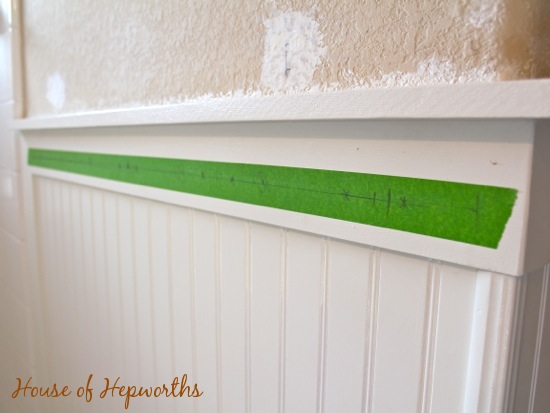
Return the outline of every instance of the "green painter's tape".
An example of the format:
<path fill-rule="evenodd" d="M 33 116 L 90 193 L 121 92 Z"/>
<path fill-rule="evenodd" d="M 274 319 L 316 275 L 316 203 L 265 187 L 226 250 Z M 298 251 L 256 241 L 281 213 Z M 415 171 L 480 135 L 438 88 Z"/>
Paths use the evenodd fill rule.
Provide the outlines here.
<path fill-rule="evenodd" d="M 419 234 L 493 248 L 497 248 L 517 197 L 517 190 L 500 187 L 382 175 L 289 167 L 176 159 L 30 149 L 28 159 L 30 165 L 124 182 L 309 214 Z"/>

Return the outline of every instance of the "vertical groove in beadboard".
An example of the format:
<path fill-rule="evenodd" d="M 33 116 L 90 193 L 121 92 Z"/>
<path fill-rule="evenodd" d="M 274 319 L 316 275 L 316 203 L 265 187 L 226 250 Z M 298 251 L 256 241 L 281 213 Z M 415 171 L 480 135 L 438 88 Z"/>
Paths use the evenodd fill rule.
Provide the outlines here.
<path fill-rule="evenodd" d="M 103 219 L 101 224 L 103 227 L 103 246 L 105 259 L 104 260 L 104 267 L 103 269 L 104 273 L 106 290 L 104 290 L 107 319 L 111 323 L 114 321 L 111 313 L 111 306 L 109 290 L 110 290 L 110 284 L 108 266 L 107 231 L 107 224 L 105 200 L 105 195 L 104 191 L 101 191 L 101 206 L 103 211 L 102 215 Z M 109 343 L 108 349 L 109 357 L 108 364 L 109 366 L 113 365 L 115 356 L 114 351 L 114 338 L 111 333 L 112 333 L 111 328 L 106 328 L 107 334 L 107 343 Z"/>
<path fill-rule="evenodd" d="M 91 233 L 90 235 L 91 249 L 91 265 L 92 287 L 92 298 L 95 315 L 95 322 L 93 327 L 95 330 L 94 339 L 96 348 L 101 349 L 103 348 L 102 338 L 102 332 L 100 328 L 100 318 L 102 305 L 99 298 L 98 269 L 99 254 L 97 246 L 97 241 L 99 238 L 98 231 L 101 231 L 97 222 L 97 218 L 97 195 L 100 191 L 93 189 L 88 189 L 90 196 L 90 213 L 89 217 Z M 99 356 L 100 352 L 96 352 L 97 355 L 95 359 L 94 367 L 103 373 L 104 369 L 103 357 Z"/>
<path fill-rule="evenodd" d="M 56 180 L 53 184 L 53 189 L 52 193 L 54 210 L 52 219 L 54 230 L 54 244 L 56 249 L 53 255 L 55 258 L 57 268 L 55 272 L 58 299 L 55 304 L 60 315 L 57 321 L 62 326 L 57 338 L 64 340 L 61 346 L 58 345 L 64 352 L 68 350 L 66 337 L 64 328 L 67 324 L 67 310 L 66 306 L 67 294 L 67 286 L 65 278 L 65 263 L 67 258 L 63 248 L 63 240 L 62 227 L 63 215 L 61 197 L 61 183 Z"/>
<path fill-rule="evenodd" d="M 87 292 L 85 276 L 86 273 L 84 265 L 84 255 L 86 252 L 84 248 L 84 242 L 83 219 L 82 196 L 82 191 L 80 186 L 74 186 L 74 190 L 78 193 L 78 223 L 80 230 L 80 261 L 79 265 L 80 269 L 74 276 L 81 277 L 82 281 L 81 288 L 83 287 L 84 301 L 79 303 L 80 307 L 88 308 L 87 301 Z M 85 326 L 88 323 L 86 323 L 81 320 Z M 81 315 L 80 310 L 78 315 Z"/>
<path fill-rule="evenodd" d="M 149 302 L 150 320 L 152 320 L 151 331 L 152 329 L 153 337 L 156 333 L 156 327 L 154 309 L 155 304 L 154 297 L 153 272 L 152 229 L 151 202 L 147 201 L 144 201 L 146 205 L 147 229 L 148 240 L 147 244 L 148 266 L 149 290 L 148 298 Z M 156 350 L 156 340 L 152 339 L 151 342 L 151 349 L 152 353 L 150 356 L 153 360 L 153 366 L 156 366 L 157 351 Z M 157 377 L 157 369 L 153 367 L 152 372 L 155 384 L 160 378 Z"/>
<path fill-rule="evenodd" d="M 52 243 L 46 239 L 47 234 L 51 233 L 50 227 L 51 223 L 51 218 L 48 214 L 49 206 L 49 200 L 48 181 L 40 179 L 37 184 L 36 200 L 38 201 L 40 210 L 38 222 L 40 222 L 41 232 L 37 244 L 38 252 L 40 256 L 41 266 L 38 274 L 40 286 L 38 292 L 41 299 L 41 312 L 38 324 L 44 325 L 43 334 L 46 360 L 43 373 L 48 379 L 53 381 L 59 373 L 59 366 L 53 356 L 55 354 L 54 334 L 52 321 L 49 310 L 51 307 L 48 285 L 48 271 L 51 271 L 49 263 L 52 258 L 50 251 Z"/>
<path fill-rule="evenodd" d="M 74 227 L 75 217 L 76 212 L 72 202 L 74 186 L 66 183 L 67 193 L 68 214 L 67 221 L 70 249 L 68 249 L 66 257 L 70 259 L 71 275 L 71 285 L 72 289 L 71 294 L 71 315 L 70 313 L 72 335 L 71 333 L 71 346 L 76 349 L 80 349 L 77 335 L 79 330 L 78 327 L 78 313 L 77 309 L 78 305 L 78 293 L 77 288 L 78 284 L 77 277 L 78 276 L 77 265 L 75 254 L 76 244 L 76 239 Z M 76 364 L 78 355 L 79 353 L 75 352 L 71 361 Z M 69 376 L 71 379 L 75 379 L 76 372 Z M 75 406 L 73 401 L 73 406 Z"/>
<path fill-rule="evenodd" d="M 120 197 L 117 195 L 115 195 L 116 217 L 115 221 L 116 233 L 116 256 L 118 257 L 117 262 L 117 268 L 119 287 L 119 294 L 118 301 L 115 305 L 122 307 L 121 303 L 123 303 L 123 288 L 122 277 L 121 250 L 121 239 L 120 231 L 118 223 L 120 222 L 120 208 L 119 201 Z M 119 328 L 122 333 L 120 336 L 120 349 L 126 349 L 126 338 L 124 333 L 124 311 L 120 307 L 120 324 Z M 118 355 L 122 360 L 122 367 L 124 372 L 128 371 L 127 361 L 123 354 Z"/>
<path fill-rule="evenodd" d="M 58 263 L 56 259 L 57 235 L 57 218 L 55 200 L 55 181 L 48 181 L 48 194 L 49 214 L 48 219 L 50 227 L 48 235 L 48 242 L 51 248 L 50 252 L 51 256 L 48 277 L 48 281 L 50 288 L 48 295 L 49 308 L 48 317 L 53 320 L 52 339 L 51 343 L 54 348 L 59 348 L 59 340 L 62 333 L 61 327 L 60 312 L 58 307 L 59 299 L 59 277 L 57 269 Z M 59 364 L 55 370 L 58 375 L 65 367 Z M 55 359 L 55 365 L 59 361 Z"/>
<path fill-rule="evenodd" d="M 66 251 L 66 242 L 64 229 L 66 225 L 64 218 L 63 189 L 65 185 L 64 183 L 58 183 L 58 202 L 57 207 L 59 220 L 56 225 L 60 234 L 58 242 L 60 247 L 61 255 L 57 257 L 60 267 L 59 276 L 61 280 L 62 290 L 61 310 L 64 315 L 64 324 L 65 328 L 70 327 L 70 314 L 72 309 L 69 306 L 69 298 L 72 293 L 69 288 L 69 274 L 67 268 Z M 70 344 L 65 340 L 66 345 L 70 348 Z"/>
<path fill-rule="evenodd" d="M 285 334 L 286 312 L 286 288 L 287 266 L 287 230 L 281 229 L 282 242 L 281 251 L 281 284 L 280 307 L 281 314 L 280 329 L 280 334 L 279 375 L 279 413 L 284 413 L 285 399 Z"/>
<path fill-rule="evenodd" d="M 132 269 L 130 272 L 131 286 L 132 290 L 133 310 L 132 310 L 135 321 L 135 330 L 133 333 L 133 337 L 136 342 L 136 353 L 132 356 L 135 358 L 139 357 L 141 344 L 139 338 L 138 340 L 140 327 L 139 318 L 137 292 L 135 277 L 136 277 L 136 259 L 135 236 L 136 238 L 134 223 L 135 222 L 134 205 L 134 201 L 131 197 L 129 200 L 130 216 L 129 220 L 131 224 L 130 236 L 132 245 L 131 246 L 131 260 Z M 141 370 L 142 368 L 141 363 L 136 363 L 137 376 L 141 379 Z"/>
<path fill-rule="evenodd" d="M 543 339 L 545 315 L 547 300 L 549 280 L 550 265 L 546 265 L 544 268 L 541 298 L 540 303 L 535 350 L 531 383 L 528 412 L 533 413 L 535 404 L 538 375 L 538 371 L 540 360 L 541 348 Z"/>
<path fill-rule="evenodd" d="M 168 282 L 170 294 L 168 298 L 169 302 L 169 309 L 170 341 L 170 345 L 172 364 L 175 365 L 176 361 L 175 336 L 176 338 L 175 329 L 175 316 L 174 318 L 175 309 L 172 291 L 174 291 L 173 275 L 174 275 L 173 265 L 172 248 L 171 241 L 172 243 L 172 213 L 173 207 L 169 206 L 167 208 L 167 236 L 166 240 L 167 254 L 167 260 Z M 174 369 L 172 372 L 175 377 L 177 373 Z"/>
<path fill-rule="evenodd" d="M 67 237 L 73 234 L 72 223 L 72 214 L 67 217 L 64 213 L 63 218 L 63 223 L 58 221 L 54 224 L 62 230 L 61 239 L 62 237 L 61 250 L 61 256 L 55 259 L 62 264 L 63 270 L 63 275 L 59 274 L 58 276 L 62 277 L 63 281 L 64 293 L 62 298 L 61 311 L 65 314 L 64 318 L 65 328 L 69 328 L 69 331 L 77 331 L 76 325 L 74 325 L 75 313 L 75 307 L 76 300 L 73 299 L 76 293 L 74 290 L 74 281 L 75 273 L 71 273 L 70 268 L 70 262 L 68 259 L 69 254 L 68 241 Z M 69 361 L 69 365 L 75 363 L 75 352 L 74 348 L 78 346 L 73 337 L 67 337 L 68 334 L 65 331 L 63 335 L 67 353 L 72 355 L 68 357 Z M 64 208 L 70 208 L 71 203 L 69 190 L 68 195 L 68 201 Z M 63 196 L 62 188 L 60 188 L 60 196 Z M 66 188 L 68 185 L 64 183 L 61 186 Z M 62 198 L 59 207 L 63 205 Z M 72 379 L 69 372 L 68 377 Z M 60 215 L 63 212 L 59 211 Z"/>
<path fill-rule="evenodd" d="M 95 359 L 97 364 L 92 367 L 96 368 L 103 367 L 100 358 L 99 360 L 99 355 L 102 350 L 101 340 L 100 337 L 102 333 L 99 327 L 100 323 L 99 318 L 99 299 L 98 295 L 97 268 L 97 262 L 98 258 L 96 248 L 96 226 L 94 210 L 96 204 L 93 202 L 95 189 L 89 189 L 89 199 L 90 205 L 89 209 L 90 215 L 91 233 L 90 237 L 91 241 L 91 267 L 92 273 L 89 274 L 92 278 L 91 286 L 93 290 L 91 299 L 93 303 L 93 308 L 89 310 L 95 312 L 94 320 L 95 322 L 93 327 L 95 330 L 95 346 L 96 344 Z"/>
<path fill-rule="evenodd" d="M 195 381 L 199 379 L 197 349 L 197 333 L 196 310 L 196 290 L 195 279 L 196 275 L 195 260 L 194 233 L 194 211 L 190 209 L 188 210 L 189 224 L 189 244 L 190 252 L 189 250 L 190 282 L 191 314 L 192 340 L 192 367 Z M 193 398 L 193 411 L 196 413 L 198 406 L 198 402 L 197 398 Z"/>
<path fill-rule="evenodd" d="M 327 304 L 327 295 L 329 264 L 329 252 L 330 242 L 327 238 L 323 238 L 323 246 L 321 267 L 322 269 L 320 293 L 321 291 L 320 310 L 319 347 L 318 387 L 317 413 L 323 413 L 325 410 L 325 389 L 326 367 L 326 350 L 325 348 L 327 329 L 326 308 Z"/>
<path fill-rule="evenodd" d="M 245 309 L 245 345 L 246 347 L 245 352 L 246 356 L 245 379 L 245 401 L 246 413 L 251 413 L 251 245 L 250 222 L 246 221 L 245 224 L 245 260 L 246 264 L 245 285 L 246 290 L 245 293 L 246 298 Z"/>
<path fill-rule="evenodd" d="M 373 389 L 375 377 L 375 361 L 377 334 L 378 311 L 379 295 L 380 267 L 380 250 L 373 249 L 371 255 L 371 263 L 368 276 L 369 278 L 368 290 L 369 304 L 369 315 L 367 318 L 367 322 L 365 334 L 364 378 L 363 389 L 363 394 L 362 413 L 368 413 L 372 412 L 373 398 Z"/>
<path fill-rule="evenodd" d="M 175 321 L 175 306 L 172 291 L 174 291 L 175 286 L 173 278 L 174 273 L 172 252 L 172 223 L 173 225 L 172 213 L 173 207 L 167 207 L 166 226 L 167 226 L 166 245 L 167 252 L 166 256 L 168 261 L 167 265 L 168 277 L 168 295 L 169 305 L 168 309 L 169 313 L 169 324 L 170 350 L 172 373 L 171 377 L 175 377 L 179 374 L 175 367 L 177 363 L 176 352 L 176 335 L 174 327 Z M 173 412 L 177 412 L 177 401 L 172 398 L 172 405 L 171 409 Z"/>
<path fill-rule="evenodd" d="M 119 322 L 119 331 L 120 331 L 117 356 L 121 361 L 120 366 L 125 374 L 128 370 L 126 357 L 124 357 L 124 352 L 126 348 L 126 337 L 124 333 L 124 312 L 122 307 L 123 293 L 123 277 L 121 269 L 122 268 L 121 257 L 121 250 L 120 246 L 121 242 L 121 233 L 119 225 L 120 219 L 120 196 L 115 194 L 114 197 L 115 213 L 115 217 L 113 225 L 116 232 L 116 269 L 118 285 L 117 295 L 118 296 L 114 305 L 118 308 Z"/>
<path fill-rule="evenodd" d="M 429 269 L 426 299 L 426 309 L 424 323 L 424 330 L 422 362 L 421 378 L 420 382 L 418 410 L 419 413 L 426 413 L 431 411 L 435 355 L 435 341 L 437 333 L 438 311 L 440 291 L 440 263 L 430 262 Z"/>
<path fill-rule="evenodd" d="M 62 296 L 60 293 L 61 284 L 59 266 L 59 260 L 57 258 L 59 244 L 59 240 L 58 227 L 59 229 L 57 206 L 55 200 L 56 189 L 58 182 L 54 181 L 50 181 L 50 189 L 49 193 L 50 199 L 50 216 L 49 218 L 51 225 L 50 241 L 53 248 L 52 255 L 52 265 L 51 269 L 53 273 L 49 281 L 54 288 L 55 292 L 54 296 L 49 297 L 49 300 L 52 301 L 52 306 L 53 312 L 49 314 L 54 318 L 55 327 L 54 332 L 56 337 L 54 338 L 55 346 L 59 349 L 59 343 L 57 342 L 61 337 L 62 331 L 61 327 L 62 323 L 60 318 L 62 314 L 59 307 Z"/>
<path fill-rule="evenodd" d="M 216 298 L 215 303 L 216 323 L 216 341 L 217 363 L 217 409 L 218 413 L 222 413 L 223 411 L 222 361 L 221 330 L 221 296 L 220 273 L 221 262 L 220 241 L 220 226 L 219 217 L 216 213 L 214 216 L 215 224 L 215 289 Z"/>
<path fill-rule="evenodd" d="M 66 184 L 57 181 L 56 185 L 59 197 L 58 202 L 55 206 L 56 210 L 54 224 L 57 241 L 57 253 L 53 256 L 58 265 L 58 269 L 55 276 L 57 280 L 60 291 L 60 300 L 53 304 L 59 306 L 59 309 L 63 315 L 63 326 L 59 336 L 63 341 L 62 351 L 66 354 L 73 352 L 71 340 L 67 340 L 67 326 L 72 330 L 71 320 L 74 309 L 70 307 L 70 297 L 76 293 L 70 290 L 69 285 L 69 273 L 67 263 L 67 255 L 65 237 L 66 232 L 64 229 L 66 225 L 66 219 L 63 213 L 62 190 Z"/>
<path fill-rule="evenodd" d="M 79 269 L 74 276 L 79 278 L 79 285 L 82 290 L 81 294 L 82 299 L 78 301 L 78 309 L 79 323 L 81 327 L 81 332 L 79 336 L 81 341 L 80 348 L 87 354 L 92 354 L 92 348 L 90 348 L 90 340 L 84 340 L 89 330 L 90 321 L 89 310 L 90 306 L 88 298 L 89 293 L 87 285 L 87 273 L 85 255 L 87 252 L 85 248 L 85 231 L 83 205 L 83 191 L 81 186 L 75 186 L 72 188 L 77 192 L 78 208 L 77 212 L 78 216 L 77 222 L 78 224 L 80 240 L 79 245 L 80 250 L 79 257 Z"/>
<path fill-rule="evenodd" d="M 66 290 L 67 295 L 65 301 L 65 307 L 68 311 L 68 301 L 69 294 L 72 294 L 69 287 L 69 283 L 70 273 L 68 269 L 68 263 L 66 258 L 67 254 L 67 241 L 65 228 L 67 227 L 67 217 L 65 213 L 66 211 L 67 205 L 64 205 L 63 199 L 63 195 L 66 187 L 66 183 L 60 184 L 59 193 L 59 203 L 60 213 L 63 218 L 61 225 L 61 249 L 63 252 L 62 257 L 63 258 L 59 257 L 61 262 L 64 283 Z"/>

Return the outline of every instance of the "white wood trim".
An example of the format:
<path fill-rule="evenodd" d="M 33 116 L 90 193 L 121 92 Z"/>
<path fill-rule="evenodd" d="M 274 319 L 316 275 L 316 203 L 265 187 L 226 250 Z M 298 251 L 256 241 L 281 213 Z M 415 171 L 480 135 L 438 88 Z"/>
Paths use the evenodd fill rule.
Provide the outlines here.
<path fill-rule="evenodd" d="M 535 350 L 533 368 L 531 382 L 530 396 L 528 410 L 529 413 L 533 413 L 537 395 L 537 390 L 540 389 L 538 385 L 539 370 L 544 329 L 544 321 L 546 310 L 548 291 L 548 285 L 550 273 L 550 267 L 546 266 L 543 273 L 542 290 L 540 302 L 540 306 L 537 330 Z"/>
<path fill-rule="evenodd" d="M 470 354 L 468 358 L 468 369 L 467 382 L 465 397 L 465 407 L 464 412 L 473 412 L 478 411 L 480 398 L 481 386 L 483 371 L 483 360 L 485 351 L 488 319 L 489 315 L 491 288 L 491 274 L 486 272 L 479 272 L 476 284 L 476 289 L 474 301 L 474 306 L 472 326 L 472 331 L 470 343 Z"/>
<path fill-rule="evenodd" d="M 520 354 L 522 350 L 522 342 L 525 312 L 525 304 L 527 292 L 527 288 L 528 276 L 521 278 L 517 285 L 517 291 L 515 295 L 513 307 L 513 318 L 510 330 L 511 341 L 508 365 L 506 388 L 505 392 L 507 396 L 504 403 L 503 412 L 512 413 L 515 405 L 515 401 L 517 390 L 517 385 L 519 368 Z"/>
<path fill-rule="evenodd" d="M 180 104 L 115 109 L 39 117 L 15 120 L 11 124 L 11 128 L 21 130 L 134 125 L 146 125 L 227 122 L 276 121 L 356 119 L 419 119 L 520 118 L 533 119 L 550 117 L 550 106 L 547 101 L 550 96 L 550 79 L 482 83 L 353 90 L 274 96 L 212 97 L 192 99 Z"/>
<path fill-rule="evenodd" d="M 28 131 L 24 133 L 25 143 L 32 148 L 104 153 L 288 166 L 347 171 L 471 183 L 516 188 L 520 193 L 497 250 L 399 231 L 211 198 L 33 167 L 25 169 L 29 173 L 208 211 L 355 242 L 501 273 L 520 275 L 524 273 L 520 246 L 525 241 L 525 214 L 529 199 L 529 172 L 532 150 L 533 120 L 479 120 L 475 121 L 425 120 L 407 121 L 313 122 L 236 124 L 228 125 L 199 125 L 82 129 Z"/>
<path fill-rule="evenodd" d="M 505 392 L 508 375 L 510 353 L 513 349 L 513 340 L 510 333 L 515 313 L 514 305 L 518 291 L 519 279 L 479 270 L 475 293 L 469 357 L 468 376 L 466 382 L 465 405 L 464 412 L 503 412 L 506 396 Z"/>

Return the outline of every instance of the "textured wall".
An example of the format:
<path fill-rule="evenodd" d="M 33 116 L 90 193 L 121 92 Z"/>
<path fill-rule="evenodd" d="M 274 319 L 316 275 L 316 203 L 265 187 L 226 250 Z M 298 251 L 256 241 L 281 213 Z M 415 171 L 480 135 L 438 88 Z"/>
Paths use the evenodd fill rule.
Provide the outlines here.
<path fill-rule="evenodd" d="M 38 0 L 24 0 L 24 25 L 28 115 L 34 115 L 171 103 L 192 99 L 249 94 L 289 93 L 354 88 L 503 80 L 547 76 L 550 68 L 548 38 L 544 33 L 550 12 L 547 0 L 355 0 L 351 1 L 275 0 L 259 2 L 248 0 L 142 0 L 94 0 L 45 2 Z"/>

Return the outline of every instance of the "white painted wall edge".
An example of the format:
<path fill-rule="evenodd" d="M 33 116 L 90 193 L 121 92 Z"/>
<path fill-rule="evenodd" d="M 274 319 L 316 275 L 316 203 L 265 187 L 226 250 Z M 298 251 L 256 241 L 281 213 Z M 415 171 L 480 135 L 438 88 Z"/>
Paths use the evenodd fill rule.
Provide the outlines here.
<path fill-rule="evenodd" d="M 83 127 L 228 122 L 308 120 L 367 119 L 444 119 L 448 118 L 473 119 L 496 119 L 500 118 L 531 119 L 550 118 L 550 79 L 428 86 L 352 90 L 291 95 L 238 97 L 214 97 L 193 99 L 181 104 L 119 109 L 28 118 L 11 121 L 11 128 L 18 130 L 49 129 Z"/>

